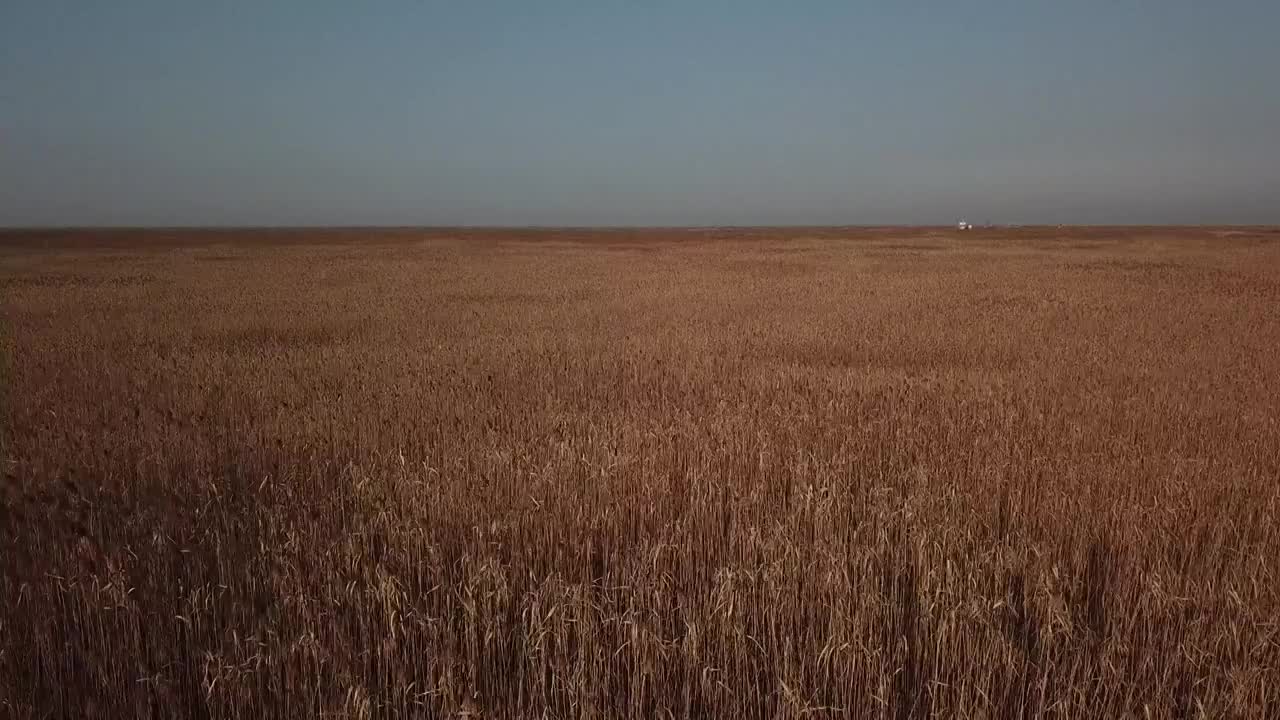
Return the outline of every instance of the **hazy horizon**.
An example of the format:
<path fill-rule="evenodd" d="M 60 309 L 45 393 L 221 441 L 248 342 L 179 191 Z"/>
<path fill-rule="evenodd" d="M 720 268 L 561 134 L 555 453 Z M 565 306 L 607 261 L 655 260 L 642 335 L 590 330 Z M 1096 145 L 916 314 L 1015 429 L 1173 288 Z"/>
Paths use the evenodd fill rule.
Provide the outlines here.
<path fill-rule="evenodd" d="M 18 0 L 0 11 L 0 227 L 652 227 L 952 225 L 958 219 L 1004 225 L 1260 225 L 1280 223 L 1280 47 L 1272 41 L 1280 6 L 1244 0 L 1209 5 L 1177 0 L 1145 12 L 1138 2 L 1087 2 L 1040 8 L 1002 2 L 888 8 L 815 1 L 800 9 L 756 2 L 623 4 L 381 2 L 373 9 L 332 2 L 229 3 L 183 7 L 156 1 L 59 5 Z"/>
<path fill-rule="evenodd" d="M 833 229 L 870 230 L 953 229 L 956 223 L 825 223 L 755 224 L 723 224 L 687 224 L 683 225 L 637 224 L 558 225 L 550 224 L 456 224 L 452 225 L 412 224 L 215 224 L 193 225 L 124 224 L 80 225 L 0 225 L 0 232 L 31 232 L 136 231 L 226 232 L 247 231 L 336 231 L 365 230 L 384 232 L 403 230 L 429 232 L 458 230 L 463 231 L 557 231 L 592 230 L 609 231 L 640 230 L 644 231 L 657 230 L 694 231 L 698 230 L 807 229 Z M 1078 229 L 1156 228 L 1187 229 L 1280 228 L 1280 223 L 1142 223 L 976 223 L 969 221 L 972 230 L 995 229 L 1071 228 Z"/>

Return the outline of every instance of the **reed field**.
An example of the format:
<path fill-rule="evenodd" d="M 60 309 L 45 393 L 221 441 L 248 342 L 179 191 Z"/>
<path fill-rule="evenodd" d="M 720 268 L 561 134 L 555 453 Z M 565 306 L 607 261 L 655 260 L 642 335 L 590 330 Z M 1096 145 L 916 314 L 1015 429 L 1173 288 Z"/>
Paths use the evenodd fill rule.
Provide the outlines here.
<path fill-rule="evenodd" d="M 0 718 L 1280 718 L 1280 231 L 1260 228 L 795 229 L 554 230 L 412 230 L 9 232 L 0 235 L 0 438 Z"/>

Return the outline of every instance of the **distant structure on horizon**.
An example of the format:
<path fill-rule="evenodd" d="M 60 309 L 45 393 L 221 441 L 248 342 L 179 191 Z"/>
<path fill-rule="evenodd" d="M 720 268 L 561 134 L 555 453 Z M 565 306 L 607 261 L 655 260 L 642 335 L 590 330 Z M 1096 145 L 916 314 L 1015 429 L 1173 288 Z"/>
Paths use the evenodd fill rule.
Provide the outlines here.
<path fill-rule="evenodd" d="M 964 220 L 960 220 L 957 224 L 957 230 L 965 231 L 973 229 L 973 225 Z"/>

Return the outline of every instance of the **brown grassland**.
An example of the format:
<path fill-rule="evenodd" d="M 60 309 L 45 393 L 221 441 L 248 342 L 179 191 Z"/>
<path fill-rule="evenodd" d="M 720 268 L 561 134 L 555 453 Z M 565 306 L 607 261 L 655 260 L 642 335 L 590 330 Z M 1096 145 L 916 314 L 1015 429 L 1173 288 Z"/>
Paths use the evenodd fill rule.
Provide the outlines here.
<path fill-rule="evenodd" d="M 386 717 L 603 718 L 1280 718 L 1280 232 L 1267 229 L 828 229 L 769 230 L 11 232 L 0 237 L 0 302 L 4 351 L 0 507 L 0 716 L 148 718 Z"/>

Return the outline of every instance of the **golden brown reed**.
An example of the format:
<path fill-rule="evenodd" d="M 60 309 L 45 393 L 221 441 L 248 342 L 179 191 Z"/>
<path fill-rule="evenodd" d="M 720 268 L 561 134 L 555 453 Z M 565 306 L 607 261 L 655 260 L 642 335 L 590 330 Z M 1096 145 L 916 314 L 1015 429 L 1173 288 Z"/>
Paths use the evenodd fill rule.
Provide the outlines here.
<path fill-rule="evenodd" d="M 0 537 L 0 715 L 8 717 L 819 717 L 916 718 L 1280 717 L 1280 389 L 1280 235 L 1265 230 L 1133 229 L 982 231 L 792 230 L 9 234 L 0 253 L 7 354 Z"/>

